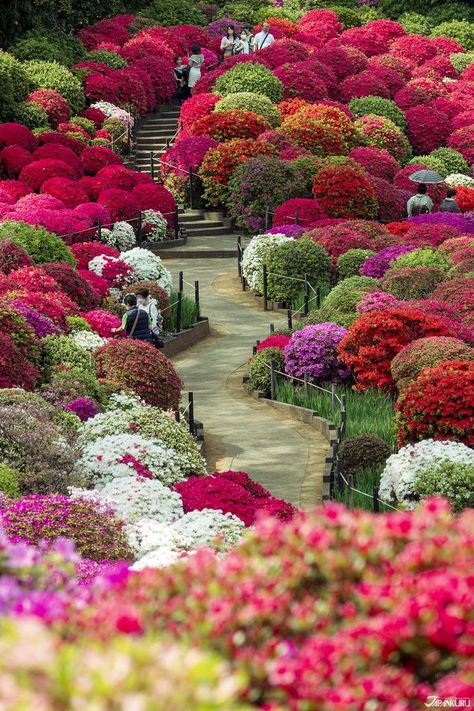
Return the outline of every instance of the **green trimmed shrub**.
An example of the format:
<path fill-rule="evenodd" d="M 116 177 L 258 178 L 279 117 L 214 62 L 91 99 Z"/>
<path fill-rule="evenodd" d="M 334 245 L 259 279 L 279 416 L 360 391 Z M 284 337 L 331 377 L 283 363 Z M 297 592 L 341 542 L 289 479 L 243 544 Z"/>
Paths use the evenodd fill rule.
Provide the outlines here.
<path fill-rule="evenodd" d="M 433 25 L 428 18 L 421 14 L 414 12 L 405 12 L 398 18 L 398 22 L 403 26 L 407 33 L 428 35 L 432 29 Z"/>
<path fill-rule="evenodd" d="M 21 491 L 19 483 L 19 473 L 14 469 L 5 464 L 0 464 L 0 492 L 9 498 L 14 499 L 21 497 Z"/>
<path fill-rule="evenodd" d="M 353 276 L 343 280 L 331 290 L 324 300 L 323 307 L 330 308 L 349 314 L 355 314 L 357 305 L 365 294 L 378 290 L 378 280 L 370 277 L 362 276 Z"/>
<path fill-rule="evenodd" d="M 359 275 L 359 269 L 367 258 L 375 254 L 374 250 L 364 249 L 351 249 L 340 256 L 337 262 L 337 274 L 339 281 L 350 277 Z"/>
<path fill-rule="evenodd" d="M 469 464 L 445 460 L 432 469 L 423 470 L 413 484 L 414 493 L 421 499 L 434 496 L 447 498 L 451 504 L 455 512 L 459 512 L 466 508 L 474 508 L 474 464 Z"/>
<path fill-rule="evenodd" d="M 425 368 L 430 368 L 446 360 L 474 360 L 474 349 L 460 339 L 441 336 L 443 337 L 427 337 L 414 340 L 402 349 L 393 359 L 391 365 L 392 376 L 399 390 L 403 389 L 417 378 Z"/>
<path fill-rule="evenodd" d="M 45 129 L 49 129 L 49 123 L 48 116 L 44 109 L 33 103 L 29 103 L 27 104 L 23 104 L 18 106 L 16 115 L 17 121 L 25 125 L 32 130 L 40 129 L 43 133 Z"/>
<path fill-rule="evenodd" d="M 429 9 L 425 6 L 425 11 L 428 19 L 433 27 L 437 26 L 443 22 L 449 22 L 452 20 L 466 20 L 474 22 L 474 8 L 470 0 L 461 1 L 455 0 L 445 0 L 445 2 L 433 2 Z M 423 12 L 422 8 L 419 12 Z"/>
<path fill-rule="evenodd" d="M 42 358 L 42 375 L 44 381 L 49 381 L 53 373 L 54 366 L 65 366 L 71 368 L 77 368 L 92 376 L 96 376 L 96 366 L 94 358 L 87 352 L 78 346 L 72 339 L 67 336 L 59 335 L 60 336 L 50 335 L 44 338 L 42 342 L 43 347 Z"/>
<path fill-rule="evenodd" d="M 404 113 L 398 107 L 394 101 L 380 97 L 371 95 L 364 97 L 352 99 L 349 104 L 350 109 L 356 118 L 367 115 L 372 114 L 385 117 L 389 119 L 402 130 L 404 131 L 406 127 L 406 122 Z"/>
<path fill-rule="evenodd" d="M 250 111 L 265 118 L 269 122 L 272 127 L 278 127 L 281 123 L 281 117 L 279 109 L 273 104 L 267 96 L 251 92 L 241 92 L 233 94 L 229 94 L 220 100 L 216 105 L 214 111 L 225 111 L 235 109 L 240 109 Z"/>
<path fill-rule="evenodd" d="M 170 26 L 180 24 L 185 24 L 206 25 L 206 18 L 191 0 L 154 0 L 141 9 L 141 14 L 147 18 L 154 20 L 157 25 Z"/>
<path fill-rule="evenodd" d="M 96 131 L 96 127 L 93 121 L 84 117 L 80 116 L 72 116 L 69 120 L 70 123 L 76 124 L 84 129 L 92 137 L 94 136 Z"/>
<path fill-rule="evenodd" d="M 242 63 L 236 65 L 217 79 L 214 89 L 215 93 L 225 96 L 242 92 L 251 92 L 268 97 L 274 103 L 279 102 L 283 97 L 283 87 L 281 81 L 268 69 L 260 64 L 246 63 Z"/>
<path fill-rule="evenodd" d="M 69 333 L 74 333 L 80 331 L 93 331 L 90 325 L 86 319 L 82 317 L 78 316 L 69 316 L 65 318 L 69 328 Z"/>
<path fill-rule="evenodd" d="M 66 262 L 75 267 L 75 260 L 69 248 L 60 237 L 53 233 L 49 232 L 44 228 L 40 227 L 36 227 L 20 221 L 7 221 L 0 224 L 0 239 L 8 240 L 13 242 L 24 249 L 35 263 Z"/>
<path fill-rule="evenodd" d="M 277 246 L 271 251 L 267 260 L 268 273 L 268 296 L 272 301 L 290 303 L 299 296 L 304 286 L 304 274 L 307 274 L 308 281 L 311 286 L 328 286 L 330 279 L 331 259 L 324 249 L 309 239 L 304 239 L 287 241 Z M 261 290 L 264 284 L 260 283 Z"/>
<path fill-rule="evenodd" d="M 325 306 L 323 303 L 320 309 L 314 309 L 310 311 L 304 322 L 308 325 L 330 322 L 335 323 L 348 329 L 360 314 L 355 312 L 345 313 L 334 308 Z"/>
<path fill-rule="evenodd" d="M 375 435 L 369 434 L 365 434 L 349 437 L 342 442 L 339 451 L 339 459 L 343 466 L 344 472 L 349 473 L 355 473 L 360 470 L 368 468 L 385 462 L 391 454 L 390 446 L 381 438 Z"/>
<path fill-rule="evenodd" d="M 41 394 L 45 401 L 56 407 L 62 407 L 69 402 L 80 397 L 88 397 L 94 400 L 101 406 L 105 405 L 108 397 L 106 384 L 98 381 L 95 372 L 85 371 L 79 367 L 73 367 L 68 369 L 54 368 L 49 383 L 41 387 Z"/>
<path fill-rule="evenodd" d="M 81 419 L 74 413 L 68 410 L 58 410 L 54 413 L 53 420 L 54 422 L 59 428 L 66 438 L 71 440 L 77 437 L 81 427 L 82 423 Z"/>
<path fill-rule="evenodd" d="M 453 65 L 457 71 L 461 73 L 469 66 L 474 63 L 474 52 L 468 53 L 455 53 L 450 55 L 450 59 Z"/>
<path fill-rule="evenodd" d="M 56 62 L 38 61 L 26 61 L 23 66 L 30 81 L 33 85 L 35 89 L 40 88 L 53 89 L 59 92 L 68 102 L 75 113 L 80 113 L 84 106 L 85 102 L 84 94 L 81 82 L 65 67 Z"/>
<path fill-rule="evenodd" d="M 275 362 L 275 369 L 282 372 L 284 371 L 284 356 L 282 350 L 278 348 L 265 348 L 254 355 L 248 365 L 248 384 L 249 388 L 258 392 L 266 396 L 270 396 L 271 386 L 271 378 L 270 363 Z"/>
<path fill-rule="evenodd" d="M 447 22 L 442 22 L 435 27 L 433 29 L 430 35 L 432 37 L 438 37 L 442 36 L 449 37 L 458 42 L 468 51 L 472 50 L 474 47 L 474 24 L 467 20 L 453 19 Z"/>
<path fill-rule="evenodd" d="M 23 104 L 31 90 L 29 77 L 22 64 L 12 55 L 0 50 L 0 85 L 1 89 L 0 112 L 0 122 L 8 122 L 16 119 L 19 105 Z"/>
<path fill-rule="evenodd" d="M 442 169 L 441 175 L 445 176 L 455 173 L 462 173 L 467 175 L 471 175 L 469 165 L 460 152 L 444 146 L 433 151 L 427 156 L 422 156 L 422 162 L 431 167 L 430 162 L 436 161 L 437 163 Z"/>
<path fill-rule="evenodd" d="M 291 164 L 302 177 L 305 183 L 305 187 L 308 193 L 311 195 L 314 178 L 321 168 L 323 164 L 322 159 L 315 155 L 302 155 L 290 162 Z"/>
<path fill-rule="evenodd" d="M 87 53 L 86 60 L 95 62 L 99 62 L 104 64 L 114 69 L 118 70 L 124 68 L 128 65 L 127 61 L 115 52 L 111 51 L 103 50 L 94 50 Z"/>
<path fill-rule="evenodd" d="M 440 252 L 430 248 L 420 248 L 414 250 L 411 252 L 400 255 L 395 261 L 391 263 L 391 269 L 401 269 L 407 267 L 432 267 L 448 272 L 453 265 L 450 259 Z"/>
<path fill-rule="evenodd" d="M 416 267 L 407 267 L 395 269 L 391 268 L 386 271 L 380 283 L 380 289 L 391 294 L 397 298 L 402 300 L 423 299 L 427 298 L 446 277 L 446 273 L 439 269 L 432 267 L 426 267 L 418 266 Z"/>
<path fill-rule="evenodd" d="M 358 7 L 357 10 L 353 5 L 349 6 L 343 6 L 343 3 L 336 2 L 338 3 L 333 5 L 327 5 L 327 9 L 336 12 L 340 21 L 343 25 L 345 29 L 361 26 L 364 22 Z"/>

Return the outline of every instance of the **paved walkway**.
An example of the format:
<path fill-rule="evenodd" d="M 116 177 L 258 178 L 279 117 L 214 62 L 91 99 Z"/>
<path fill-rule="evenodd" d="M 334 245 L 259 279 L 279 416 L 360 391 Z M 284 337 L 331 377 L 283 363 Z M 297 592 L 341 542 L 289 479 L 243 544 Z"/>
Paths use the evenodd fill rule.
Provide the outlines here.
<path fill-rule="evenodd" d="M 184 270 L 184 279 L 193 284 L 196 278 L 200 281 L 202 313 L 210 318 L 211 334 L 209 338 L 172 359 L 187 389 L 195 393 L 195 417 L 204 423 L 206 455 L 209 471 L 230 469 L 247 471 L 273 494 L 302 507 L 313 506 L 321 501 L 322 475 L 328 446 L 326 440 L 310 426 L 287 418 L 266 405 L 253 399 L 245 392 L 242 382 L 247 360 L 257 339 L 262 340 L 269 332 L 269 323 L 274 322 L 276 327 L 285 323 L 282 314 L 264 312 L 257 305 L 252 295 L 241 291 L 234 259 L 186 259 L 183 253 L 183 259 L 167 261 L 166 265 L 172 272 L 175 284 L 179 270 Z"/>

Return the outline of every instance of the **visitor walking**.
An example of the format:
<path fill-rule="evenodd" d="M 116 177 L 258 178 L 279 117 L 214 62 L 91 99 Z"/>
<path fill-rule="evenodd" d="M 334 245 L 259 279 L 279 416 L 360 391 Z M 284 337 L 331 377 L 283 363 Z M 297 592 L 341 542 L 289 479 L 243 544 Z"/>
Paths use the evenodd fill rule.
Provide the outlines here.
<path fill-rule="evenodd" d="M 275 40 L 274 36 L 270 32 L 270 26 L 268 22 L 264 22 L 261 31 L 256 34 L 253 39 L 253 50 L 257 51 L 261 50 L 270 46 Z"/>
<path fill-rule="evenodd" d="M 242 29 L 240 35 L 236 40 L 234 44 L 233 51 L 234 55 L 246 54 L 250 54 L 250 45 L 249 36 L 246 30 Z"/>
<path fill-rule="evenodd" d="M 133 294 L 127 294 L 124 299 L 124 303 L 126 310 L 119 328 L 111 329 L 115 333 L 124 330 L 127 338 L 152 343 L 153 339 L 152 333 L 150 329 L 149 318 L 148 313 L 144 310 L 138 308 L 137 301 L 137 297 Z"/>
<path fill-rule="evenodd" d="M 423 183 L 418 185 L 417 193 L 408 200 L 407 205 L 407 211 L 408 217 L 416 216 L 416 215 L 432 213 L 433 203 L 431 199 L 427 194 L 427 186 Z"/>
<path fill-rule="evenodd" d="M 201 68 L 204 63 L 204 57 L 201 52 L 201 49 L 199 45 L 196 44 L 191 47 L 191 54 L 189 57 L 189 67 L 188 82 L 187 84 L 189 89 L 193 88 L 198 81 L 201 77 Z"/>
<path fill-rule="evenodd" d="M 176 81 L 177 88 L 176 95 L 181 103 L 186 97 L 187 77 L 187 72 L 188 68 L 182 63 L 182 57 L 178 55 L 174 58 L 175 65 L 174 68 L 174 73 Z"/>
<path fill-rule="evenodd" d="M 220 47 L 222 53 L 223 59 L 232 55 L 233 54 L 234 44 L 236 40 L 235 29 L 233 25 L 228 25 L 227 28 L 226 35 L 222 38 L 221 42 Z"/>
<path fill-rule="evenodd" d="M 447 191 L 447 196 L 442 202 L 439 208 L 439 211 L 442 212 L 461 213 L 462 212 L 460 208 L 455 199 L 456 195 L 456 190 L 453 188 L 449 188 Z"/>

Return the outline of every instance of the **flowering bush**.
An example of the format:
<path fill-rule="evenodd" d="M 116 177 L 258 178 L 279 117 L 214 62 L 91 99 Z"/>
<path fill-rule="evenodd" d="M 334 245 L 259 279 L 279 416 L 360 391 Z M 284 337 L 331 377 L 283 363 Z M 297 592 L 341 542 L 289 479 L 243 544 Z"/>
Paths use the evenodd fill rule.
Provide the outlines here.
<path fill-rule="evenodd" d="M 8 301 L 9 305 L 13 307 L 18 313 L 22 315 L 25 320 L 33 329 L 38 338 L 43 338 L 47 335 L 58 334 L 60 329 L 51 319 L 45 316 L 35 309 L 26 305 L 19 301 Z"/>
<path fill-rule="evenodd" d="M 353 122 L 338 108 L 318 104 L 314 106 L 303 107 L 295 113 L 288 116 L 283 120 L 281 129 L 295 144 L 305 146 L 314 154 L 323 156 L 347 154 L 356 143 L 356 134 Z"/>
<path fill-rule="evenodd" d="M 140 208 L 135 198 L 135 195 L 119 189 L 110 188 L 99 191 L 98 202 L 107 209 L 110 215 L 111 222 L 115 223 L 119 221 L 136 220 L 140 212 Z"/>
<path fill-rule="evenodd" d="M 133 278 L 133 271 L 131 267 L 122 260 L 107 256 L 100 255 L 89 262 L 89 269 L 107 281 L 110 288 L 121 288 L 126 283 Z"/>
<path fill-rule="evenodd" d="M 219 100 L 219 96 L 212 93 L 200 93 L 189 98 L 182 104 L 180 118 L 184 129 L 188 129 L 195 121 L 211 113 Z"/>
<path fill-rule="evenodd" d="M 445 302 L 449 305 L 453 307 L 457 315 L 462 318 L 468 317 L 472 310 L 474 290 L 474 277 L 465 277 L 447 281 L 439 285 L 436 289 L 433 295 L 433 299 Z"/>
<path fill-rule="evenodd" d="M 90 353 L 93 353 L 105 344 L 105 340 L 97 334 L 87 329 L 85 330 L 78 330 L 73 332 L 70 337 L 77 346 Z M 86 325 L 88 325 L 86 321 Z"/>
<path fill-rule="evenodd" d="M 273 218 L 273 223 L 274 227 L 279 227 L 283 225 L 311 225 L 326 216 L 316 201 L 306 198 L 294 198 L 285 201 L 276 208 Z"/>
<path fill-rule="evenodd" d="M 435 110 L 431 107 L 428 113 L 423 105 L 411 107 L 406 113 L 408 138 L 414 150 L 420 153 L 428 153 L 444 145 L 449 135 L 450 129 L 448 116 L 440 111 Z"/>
<path fill-rule="evenodd" d="M 313 240 L 325 248 L 328 253 L 332 255 L 334 267 L 339 257 L 350 249 L 372 249 L 377 250 L 388 244 L 392 244 L 396 241 L 383 226 L 375 222 L 360 220 L 341 220 L 321 227 L 317 227 L 309 233 Z"/>
<path fill-rule="evenodd" d="M 32 162 L 32 157 L 30 153 L 18 146 L 6 146 L 0 153 L 0 171 L 3 176 L 7 178 L 17 178 L 24 167 Z M 8 198 L 8 194 L 2 196 L 2 202 L 12 203 L 14 201 Z"/>
<path fill-rule="evenodd" d="M 366 276 L 377 278 L 382 277 L 385 273 L 393 264 L 397 260 L 399 256 L 412 251 L 414 247 L 399 245 L 395 245 L 381 250 L 374 255 L 367 258 L 360 268 L 360 274 Z"/>
<path fill-rule="evenodd" d="M 152 345 L 127 339 L 110 341 L 95 354 L 100 376 L 113 380 L 134 391 L 148 403 L 165 409 L 178 407 L 182 384 L 171 362 Z"/>
<path fill-rule="evenodd" d="M 155 282 L 169 293 L 171 292 L 171 274 L 163 265 L 161 258 L 148 250 L 136 247 L 136 248 L 120 253 L 120 259 L 133 269 L 133 281 L 151 281 Z"/>
<path fill-rule="evenodd" d="M 442 496 L 448 499 L 455 512 L 459 512 L 468 507 L 472 508 L 473 504 L 474 464 L 463 464 L 446 461 L 439 464 L 432 469 L 427 469 L 422 472 L 414 483 L 414 493 L 421 499 L 436 496 Z"/>
<path fill-rule="evenodd" d="M 351 218 L 372 219 L 377 215 L 378 206 L 375 191 L 370 180 L 365 171 L 354 168 L 348 165 L 340 165 L 334 164 L 321 169 L 316 175 L 313 182 L 313 195 L 323 209 L 330 217 L 339 218 Z"/>
<path fill-rule="evenodd" d="M 88 196 L 85 191 L 77 181 L 74 181 L 67 178 L 56 177 L 54 178 L 50 178 L 43 183 L 41 187 L 41 192 L 46 193 L 61 200 L 67 208 L 73 209 L 79 205 L 88 202 Z"/>
<path fill-rule="evenodd" d="M 456 200 L 462 212 L 474 212 L 474 185 L 469 187 L 459 187 L 456 192 Z"/>
<path fill-rule="evenodd" d="M 394 101 L 388 99 L 376 94 L 352 99 L 349 103 L 349 107 L 355 118 L 360 118 L 371 114 L 387 118 L 391 120 L 394 124 L 404 131 L 406 127 L 405 113 L 398 108 Z"/>
<path fill-rule="evenodd" d="M 390 456 L 382 473 L 380 483 L 379 494 L 384 500 L 398 502 L 410 508 L 417 499 L 415 492 L 417 479 L 444 462 L 455 464 L 471 464 L 473 460 L 472 450 L 459 442 L 439 441 L 434 441 L 430 438 L 413 444 L 409 444 L 401 448 L 397 453 Z"/>
<path fill-rule="evenodd" d="M 284 99 L 299 98 L 304 98 L 308 101 L 314 102 L 328 97 L 328 89 L 326 84 L 308 65 L 307 61 L 300 62 L 294 62 L 280 66 L 274 70 L 274 76 L 278 78 L 282 84 Z"/>
<path fill-rule="evenodd" d="M 411 196 L 405 192 L 401 191 L 395 187 L 389 182 L 383 179 L 371 175 L 370 179 L 376 195 L 378 206 L 377 218 L 383 223 L 388 223 L 405 218 L 406 212 L 406 207 L 407 199 Z"/>
<path fill-rule="evenodd" d="M 4 147 L 11 145 L 16 145 L 23 148 L 28 151 L 33 151 L 37 146 L 37 140 L 32 131 L 20 123 L 14 122 L 0 123 L 0 146 Z"/>
<path fill-rule="evenodd" d="M 283 98 L 283 86 L 279 79 L 268 69 L 259 64 L 249 62 L 237 64 L 229 70 L 216 79 L 214 91 L 221 96 L 225 96 L 242 92 L 250 92 L 266 96 L 275 104 Z"/>
<path fill-rule="evenodd" d="M 64 97 L 58 92 L 52 89 L 38 89 L 30 94 L 27 99 L 27 104 L 33 104 L 40 107 L 46 112 L 51 128 L 56 129 L 59 124 L 68 121 L 72 113 L 68 103 Z"/>
<path fill-rule="evenodd" d="M 25 250 L 13 242 L 3 238 L 0 242 L 0 270 L 5 274 L 9 274 L 10 272 L 26 266 L 31 266 L 33 263 Z"/>
<path fill-rule="evenodd" d="M 48 263 L 41 266 L 46 274 L 52 277 L 61 290 L 71 298 L 81 308 L 92 308 L 98 304 L 98 299 L 90 285 L 71 265 L 63 263 Z"/>
<path fill-rule="evenodd" d="M 394 176 L 400 169 L 400 164 L 395 159 L 387 150 L 378 148 L 374 146 L 362 147 L 353 149 L 349 154 L 349 157 L 358 163 L 371 175 L 393 183 Z"/>
<path fill-rule="evenodd" d="M 151 209 L 161 213 L 166 219 L 170 228 L 174 226 L 174 217 L 176 209 L 176 202 L 171 193 L 164 186 L 151 183 L 139 183 L 134 189 L 132 195 L 133 199 L 138 204 L 138 209 L 143 211 Z"/>
<path fill-rule="evenodd" d="M 399 389 L 403 389 L 420 375 L 423 370 L 437 365 L 440 361 L 455 360 L 474 360 L 474 349 L 458 338 L 438 337 L 428 337 L 413 341 L 397 354 L 392 361 L 391 368 L 392 375 Z"/>
<path fill-rule="evenodd" d="M 170 296 L 156 281 L 145 281 L 147 280 L 135 282 L 122 290 L 122 297 L 129 293 L 135 293 L 139 289 L 148 289 L 151 298 L 157 300 L 157 306 L 160 310 L 163 316 L 167 317 L 171 315 L 170 304 Z"/>
<path fill-rule="evenodd" d="M 404 347 L 414 340 L 428 336 L 455 336 L 456 334 L 437 318 L 429 316 L 416 309 L 408 307 L 396 308 L 362 314 L 349 329 L 339 348 L 339 357 L 354 372 L 357 382 L 357 389 L 362 390 L 372 387 L 394 389 L 394 383 L 390 369 L 391 361 Z"/>
<path fill-rule="evenodd" d="M 129 223 L 121 221 L 122 222 L 116 222 L 111 229 L 101 229 L 101 239 L 103 239 L 105 243 L 120 250 L 126 250 L 131 248 L 135 245 L 136 239 L 134 229 Z M 165 231 L 166 229 L 166 222 L 165 224 Z"/>
<path fill-rule="evenodd" d="M 73 339 L 63 335 L 49 335 L 43 339 L 42 344 L 43 349 L 42 360 L 43 377 L 47 381 L 51 376 L 55 366 L 63 366 L 71 368 L 78 368 L 92 375 L 95 375 L 95 364 L 92 356 L 76 344 Z"/>
<path fill-rule="evenodd" d="M 86 557 L 95 560 L 115 560 L 131 558 L 131 553 L 123 532 L 123 524 L 112 516 L 87 501 L 75 501 L 66 496 L 52 495 L 44 496 L 32 495 L 13 502 L 6 503 L 2 508 L 1 515 L 6 532 L 15 541 L 21 540 L 36 545 L 42 540 L 55 540 L 64 536 L 74 541 L 79 551 Z"/>
<path fill-rule="evenodd" d="M 474 363 L 470 360 L 443 360 L 435 366 L 422 371 L 418 378 L 404 388 L 396 404 L 396 419 L 398 430 L 398 440 L 400 445 L 430 437 L 446 440 L 453 439 L 472 446 L 474 442 Z"/>
<path fill-rule="evenodd" d="M 61 160 L 49 159 L 42 159 L 26 164 L 22 169 L 19 176 L 19 180 L 23 182 L 33 190 L 38 191 L 45 181 L 51 178 L 60 177 L 74 179 L 74 171 L 72 167 Z"/>
<path fill-rule="evenodd" d="M 337 259 L 336 271 L 338 279 L 343 279 L 358 275 L 361 267 L 370 256 L 374 255 L 374 251 L 369 249 L 350 249 Z"/>
<path fill-rule="evenodd" d="M 207 135 L 201 136 L 188 136 L 179 140 L 163 154 L 160 165 L 161 175 L 167 188 L 172 192 L 175 198 L 184 202 L 189 199 L 188 195 L 189 169 L 196 173 L 199 168 L 205 155 L 209 149 L 214 148 L 219 144 L 216 140 Z"/>
<path fill-rule="evenodd" d="M 21 313 L 14 306 L 0 302 L 0 333 L 10 336 L 13 342 L 23 356 L 36 365 L 39 363 L 40 351 L 40 344 L 34 330 Z"/>
<path fill-rule="evenodd" d="M 291 337 L 284 335 L 280 334 L 276 334 L 268 337 L 259 343 L 257 347 L 257 352 L 258 352 L 267 348 L 278 348 L 283 351 L 285 347 L 289 342 Z"/>
<path fill-rule="evenodd" d="M 82 270 L 87 269 L 90 261 L 96 257 L 101 255 L 113 257 L 118 257 L 120 253 L 118 249 L 96 242 L 82 242 L 70 246 L 78 269 Z"/>
<path fill-rule="evenodd" d="M 421 266 L 396 268 L 392 266 L 389 270 L 386 271 L 383 278 L 380 283 L 381 289 L 392 294 L 397 298 L 405 300 L 425 298 L 434 292 L 438 284 L 446 278 L 446 274 L 441 270 L 435 267 L 425 267 Z"/>
<path fill-rule="evenodd" d="M 16 244 L 24 249 L 35 263 L 53 262 L 66 262 L 73 265 L 74 259 L 69 249 L 58 236 L 40 227 L 34 227 L 23 222 L 6 221 L 0 224 L 0 240 L 6 239 Z"/>
<path fill-rule="evenodd" d="M 113 329 L 119 328 L 122 320 L 117 316 L 109 311 L 98 309 L 95 310 L 92 310 L 83 314 L 83 316 L 92 329 L 102 338 L 113 338 Z"/>
<path fill-rule="evenodd" d="M 284 372 L 284 356 L 280 347 L 269 347 L 263 349 L 255 354 L 250 361 L 248 367 L 248 384 L 250 389 L 262 394 L 267 397 L 271 394 L 271 365 L 273 362 L 276 371 Z"/>
<path fill-rule="evenodd" d="M 387 150 L 395 159 L 401 163 L 405 163 L 411 156 L 411 149 L 407 139 L 399 127 L 388 118 L 370 114 L 356 119 L 355 124 L 356 130 L 360 132 L 365 142 L 370 146 L 375 146 Z"/>
<path fill-rule="evenodd" d="M 217 141 L 223 141 L 237 138 L 246 139 L 256 138 L 264 131 L 270 128 L 269 123 L 262 117 L 250 111 L 239 109 L 233 109 L 226 111 L 216 111 L 199 119 L 190 126 L 189 130 L 191 135 L 209 135 Z"/>
<path fill-rule="evenodd" d="M 244 251 L 242 262 L 242 272 L 251 289 L 255 290 L 258 289 L 262 276 L 262 268 L 264 263 L 266 263 L 271 253 L 277 246 L 287 242 L 290 238 L 282 234 L 274 234 L 270 235 L 267 234 L 254 236 Z"/>
<path fill-rule="evenodd" d="M 26 358 L 15 344 L 13 340 L 6 334 L 0 333 L 0 343 L 1 347 L 0 356 L 0 388 L 20 387 L 26 390 L 33 390 L 37 382 L 39 375 L 37 368 Z"/>
<path fill-rule="evenodd" d="M 342 339 L 346 333 L 346 329 L 333 323 L 323 323 L 315 325 L 310 325 L 292 334 L 289 344 L 284 348 L 285 362 L 285 371 L 290 376 L 302 378 L 306 372 L 312 382 L 322 383 L 333 382 L 340 382 L 346 380 L 350 377 L 350 370 L 338 359 L 337 349 Z"/>

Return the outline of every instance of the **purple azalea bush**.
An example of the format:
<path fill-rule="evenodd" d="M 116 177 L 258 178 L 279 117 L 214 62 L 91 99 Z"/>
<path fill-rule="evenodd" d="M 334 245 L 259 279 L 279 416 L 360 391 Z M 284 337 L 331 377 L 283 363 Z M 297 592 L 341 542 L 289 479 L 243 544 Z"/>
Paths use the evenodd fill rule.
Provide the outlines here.
<path fill-rule="evenodd" d="M 243 24 L 238 21 L 232 19 L 228 17 L 223 17 L 219 19 L 212 22 L 206 27 L 206 31 L 209 36 L 213 39 L 218 37 L 222 37 L 226 34 L 228 25 L 233 25 L 235 30 L 236 35 L 240 34 Z"/>
<path fill-rule="evenodd" d="M 284 349 L 285 365 L 285 372 L 292 377 L 303 377 L 307 372 L 312 383 L 326 383 L 331 382 L 336 383 L 347 380 L 352 373 L 338 357 L 337 350 L 340 343 L 346 333 L 347 329 L 334 323 L 326 322 L 321 324 L 309 325 L 293 333 L 289 343 Z"/>
<path fill-rule="evenodd" d="M 33 308 L 24 304 L 23 302 L 14 300 L 16 301 L 9 301 L 8 304 L 16 309 L 25 319 L 33 329 L 39 338 L 43 338 L 46 336 L 59 334 L 61 329 L 49 318 L 45 316 Z"/>
<path fill-rule="evenodd" d="M 469 218 L 467 213 L 463 214 L 442 212 L 435 212 L 437 213 L 424 214 L 415 216 L 409 219 L 409 221 L 419 224 L 442 224 L 456 229 L 463 234 L 474 234 L 474 220 Z"/>
<path fill-rule="evenodd" d="M 274 227 L 266 231 L 264 234 L 282 234 L 288 237 L 295 239 L 299 239 L 305 232 L 305 228 L 300 225 L 293 224 L 295 225 L 282 225 L 278 227 Z"/>
<path fill-rule="evenodd" d="M 390 262 L 395 260 L 402 254 L 413 251 L 416 247 L 401 245 L 396 245 L 383 249 L 376 254 L 367 258 L 359 269 L 359 275 L 375 278 L 381 278 L 390 266 Z"/>
<path fill-rule="evenodd" d="M 79 397 L 74 400 L 69 402 L 65 405 L 65 409 L 71 411 L 79 417 L 81 421 L 85 421 L 99 413 L 99 408 L 93 400 L 87 397 Z"/>

